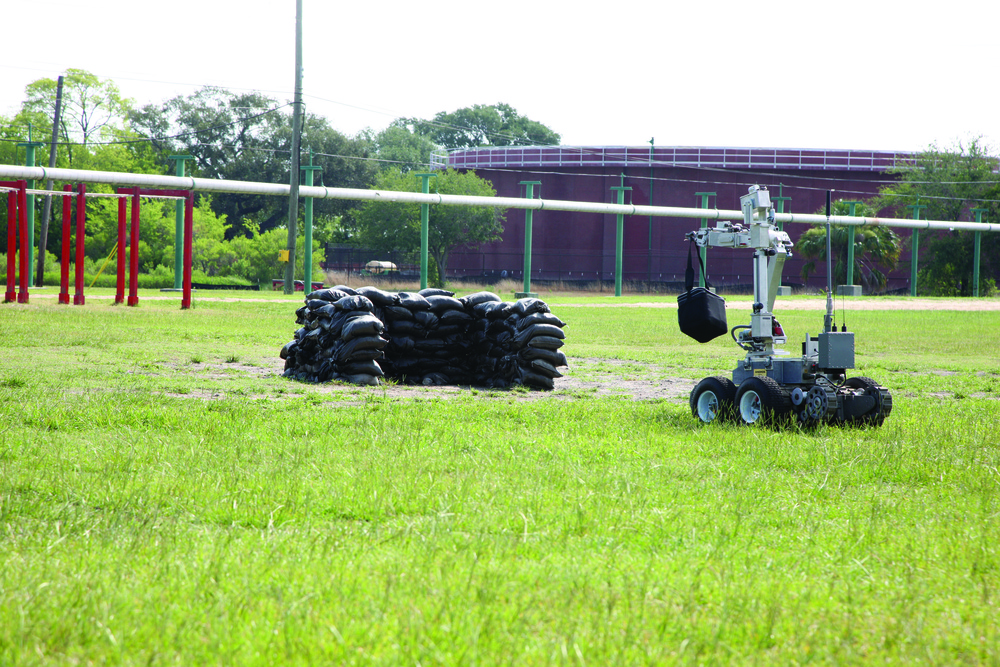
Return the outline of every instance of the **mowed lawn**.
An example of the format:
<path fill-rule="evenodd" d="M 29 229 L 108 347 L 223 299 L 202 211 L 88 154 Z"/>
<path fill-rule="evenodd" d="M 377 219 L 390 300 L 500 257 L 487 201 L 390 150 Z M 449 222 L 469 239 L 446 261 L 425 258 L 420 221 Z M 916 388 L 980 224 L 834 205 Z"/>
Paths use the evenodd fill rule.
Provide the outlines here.
<path fill-rule="evenodd" d="M 848 311 L 847 323 L 857 334 L 857 374 L 874 377 L 893 391 L 894 410 L 883 427 L 778 431 L 696 423 L 684 398 L 642 400 L 578 390 L 546 393 L 321 387 L 283 380 L 277 351 L 292 336 L 297 299 L 270 295 L 258 301 L 215 301 L 197 296 L 190 312 L 150 291 L 134 309 L 89 294 L 86 307 L 57 306 L 53 297 L 0 306 L 0 664 L 193 664 L 526 665 L 1000 663 L 1000 311 Z M 566 355 L 593 369 L 603 360 L 625 360 L 631 372 L 691 381 L 732 369 L 742 352 L 727 339 L 700 345 L 679 334 L 673 309 L 605 307 L 609 300 L 547 299 L 567 325 Z M 793 355 L 803 337 L 822 327 L 822 311 L 780 311 Z"/>

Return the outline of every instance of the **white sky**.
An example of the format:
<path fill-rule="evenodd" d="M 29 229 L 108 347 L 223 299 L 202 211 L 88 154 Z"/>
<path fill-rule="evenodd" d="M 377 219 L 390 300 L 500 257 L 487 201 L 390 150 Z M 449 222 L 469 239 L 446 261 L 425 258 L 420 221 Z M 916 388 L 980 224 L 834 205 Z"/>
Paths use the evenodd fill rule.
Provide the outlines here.
<path fill-rule="evenodd" d="M 936 142 L 942 149 L 981 135 L 995 152 L 1000 145 L 1000 89 L 995 82 L 1000 4 L 989 0 L 909 3 L 869 0 L 751 2 L 719 1 L 581 3 L 546 0 L 496 2 L 388 0 L 304 0 L 304 95 L 309 111 L 325 116 L 335 128 L 350 135 L 368 127 L 378 130 L 398 116 L 425 117 L 466 106 L 504 102 L 561 134 L 565 145 L 645 145 L 653 136 L 657 145 L 739 146 L 921 150 Z M 47 0 L 43 3 L 5 0 L 2 14 L 6 28 L 0 43 L 0 115 L 13 115 L 29 82 L 77 67 L 112 80 L 140 105 L 191 93 L 205 84 L 263 91 L 282 101 L 291 99 L 294 86 L 295 0 L 176 0 L 153 3 L 146 0 Z"/>

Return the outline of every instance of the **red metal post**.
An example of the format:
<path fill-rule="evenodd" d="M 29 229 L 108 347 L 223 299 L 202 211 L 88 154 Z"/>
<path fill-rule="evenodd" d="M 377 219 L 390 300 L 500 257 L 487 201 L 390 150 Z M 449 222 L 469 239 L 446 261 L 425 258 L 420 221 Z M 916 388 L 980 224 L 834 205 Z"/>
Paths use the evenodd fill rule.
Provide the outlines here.
<path fill-rule="evenodd" d="M 136 187 L 132 199 L 129 250 L 129 293 L 127 305 L 134 306 L 138 304 L 137 288 L 138 276 L 138 252 L 139 230 L 140 208 L 140 189 Z"/>
<path fill-rule="evenodd" d="M 182 302 L 181 309 L 189 309 L 192 303 L 191 294 L 192 288 L 191 284 L 192 268 L 193 211 L 193 192 L 188 192 L 186 196 L 185 207 L 184 231 Z"/>
<path fill-rule="evenodd" d="M 17 192 L 13 190 L 8 192 L 8 224 L 7 247 L 7 274 L 6 289 L 4 301 L 6 303 L 15 301 L 16 243 L 17 211 Z"/>
<path fill-rule="evenodd" d="M 75 288 L 75 292 L 73 301 L 74 305 L 85 305 L 84 286 L 84 269 L 86 202 L 86 187 L 85 183 L 79 183 L 76 205 L 76 236 Z"/>
<path fill-rule="evenodd" d="M 19 239 L 20 243 L 19 268 L 18 266 L 19 284 L 17 298 L 17 303 L 29 303 L 28 287 L 29 253 L 30 240 L 28 235 L 27 214 L 26 181 L 19 181 L 20 187 L 18 194 Z"/>
<path fill-rule="evenodd" d="M 68 288 L 69 282 L 70 248 L 71 244 L 71 220 L 72 198 L 71 193 L 73 187 L 69 184 L 65 184 L 63 189 L 65 193 L 62 197 L 62 208 L 63 228 L 61 252 L 61 272 L 60 293 L 58 299 L 58 303 L 63 304 L 70 304 Z"/>
<path fill-rule="evenodd" d="M 127 213 L 127 197 L 118 197 L 118 222 L 117 245 L 116 278 L 116 292 L 114 304 L 119 304 L 124 303 L 125 267 L 125 256 Z"/>

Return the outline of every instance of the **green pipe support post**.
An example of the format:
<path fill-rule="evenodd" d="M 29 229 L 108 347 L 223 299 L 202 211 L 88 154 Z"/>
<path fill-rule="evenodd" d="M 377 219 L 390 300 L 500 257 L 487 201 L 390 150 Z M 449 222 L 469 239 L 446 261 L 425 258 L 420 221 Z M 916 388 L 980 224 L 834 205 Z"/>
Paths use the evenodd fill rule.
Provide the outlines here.
<path fill-rule="evenodd" d="M 429 236 L 429 204 L 421 204 L 421 231 L 420 238 L 421 244 L 420 259 L 420 289 L 426 289 L 428 278 L 428 258 Z M 438 174 L 432 173 L 419 173 L 415 176 L 422 178 L 422 192 L 429 195 L 429 179 Z M 443 280 L 444 276 L 439 276 L 439 280 Z"/>
<path fill-rule="evenodd" d="M 855 248 L 856 242 L 856 232 L 851 226 L 848 230 L 849 234 L 847 249 L 847 264 L 846 285 L 854 285 Z M 861 201 L 845 201 L 849 206 L 849 216 L 854 217 L 856 214 L 856 206 L 862 203 Z"/>
<path fill-rule="evenodd" d="M 785 213 L 785 201 L 791 201 L 792 197 L 783 196 L 783 184 L 779 184 L 779 195 L 771 198 L 777 204 L 777 213 Z M 778 293 L 779 296 L 787 296 L 791 294 L 791 288 L 779 284 Z M 779 232 L 783 230 L 783 222 L 777 222 L 776 226 Z"/>
<path fill-rule="evenodd" d="M 184 221 L 184 212 L 185 202 L 179 199 L 175 204 L 175 236 L 174 281 L 173 289 L 178 290 L 182 289 L 183 267 L 183 243 Z M 175 161 L 175 176 L 180 177 L 185 177 L 185 165 L 187 160 L 193 160 L 194 156 L 184 155 L 172 155 L 167 158 Z"/>
<path fill-rule="evenodd" d="M 524 298 L 538 296 L 531 291 L 530 277 L 531 273 L 533 221 L 533 209 L 525 209 L 525 230 L 524 249 L 523 284 L 523 292 L 515 293 L 515 298 Z M 518 185 L 525 185 L 525 197 L 528 199 L 534 199 L 534 186 L 541 186 L 541 181 L 521 181 Z"/>
<path fill-rule="evenodd" d="M 972 289 L 972 293 L 973 297 L 979 297 L 980 264 L 981 250 L 981 232 L 977 230 L 974 234 L 973 280 Z M 972 211 L 975 214 L 977 223 L 983 223 L 982 216 L 989 210 L 982 208 L 973 208 Z"/>
<path fill-rule="evenodd" d="M 615 271 L 615 296 L 618 297 L 622 296 L 623 247 L 624 227 L 624 214 L 620 213 L 616 217 L 616 248 Z M 624 185 L 625 174 L 621 174 L 621 186 L 612 186 L 611 189 L 617 192 L 617 204 L 624 205 L 624 193 L 633 189 Z"/>
<path fill-rule="evenodd" d="M 717 196 L 716 192 L 696 192 L 694 196 L 702 198 L 696 202 L 696 208 L 708 208 L 708 197 Z M 701 258 L 700 266 L 707 266 L 707 247 L 703 247 L 698 250 Z M 706 284 L 706 277 L 703 271 L 699 268 L 698 286 L 704 288 Z M 700 226 L 702 229 L 707 228 L 708 224 L 707 218 L 702 218 Z"/>
<path fill-rule="evenodd" d="M 313 231 L 313 213 L 314 197 L 306 197 L 304 204 L 304 243 L 305 247 L 303 256 L 304 264 L 304 290 L 307 295 L 311 290 L 313 271 L 313 251 L 312 247 Z M 314 172 L 323 168 L 313 164 L 314 153 L 310 150 L 310 165 L 299 167 L 304 173 L 305 186 L 309 187 L 314 184 Z"/>
<path fill-rule="evenodd" d="M 917 297 L 917 275 L 919 242 L 919 229 L 913 229 L 911 240 L 911 282 L 910 297 Z M 917 204 L 905 206 L 913 211 L 913 220 L 920 220 L 920 211 L 928 206 L 926 205 L 920 205 L 918 197 Z"/>
<path fill-rule="evenodd" d="M 783 196 L 783 184 L 779 184 L 779 195 L 770 199 L 776 203 L 778 213 L 785 213 L 785 201 L 791 201 L 791 197 Z M 783 231 L 783 223 L 778 221 L 777 226 L 778 231 Z"/>
<path fill-rule="evenodd" d="M 35 211 L 34 202 L 35 195 L 31 194 L 26 194 L 27 237 L 26 241 L 28 245 L 28 280 L 30 285 L 35 273 L 34 269 L 35 257 L 34 234 Z M 36 142 L 31 140 L 31 127 L 29 124 L 29 142 L 19 142 L 16 146 L 23 146 L 26 150 L 26 167 L 35 167 L 35 149 L 46 145 L 41 142 Z M 27 190 L 35 189 L 35 180 L 30 178 L 27 182 Z"/>
<path fill-rule="evenodd" d="M 652 269 L 653 263 L 652 259 L 653 249 L 653 217 L 651 214 L 648 221 L 649 225 L 648 234 L 648 275 L 647 279 L 648 283 L 652 283 Z M 649 160 L 650 164 L 649 197 L 649 205 L 652 207 L 654 203 L 653 191 L 654 185 L 654 138 L 649 139 L 650 147 L 650 156 Z"/>

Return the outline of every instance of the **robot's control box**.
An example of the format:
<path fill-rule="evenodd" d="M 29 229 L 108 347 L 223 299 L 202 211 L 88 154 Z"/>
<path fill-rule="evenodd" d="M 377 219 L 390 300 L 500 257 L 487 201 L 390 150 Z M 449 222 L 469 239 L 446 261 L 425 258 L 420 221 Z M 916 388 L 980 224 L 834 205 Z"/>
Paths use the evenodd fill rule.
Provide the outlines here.
<path fill-rule="evenodd" d="M 827 369 L 846 369 L 855 367 L 854 332 L 827 332 L 818 334 L 818 363 L 820 368 Z"/>
<path fill-rule="evenodd" d="M 769 196 L 769 191 L 765 189 L 761 189 L 756 192 L 756 208 L 770 208 L 771 204 Z"/>

